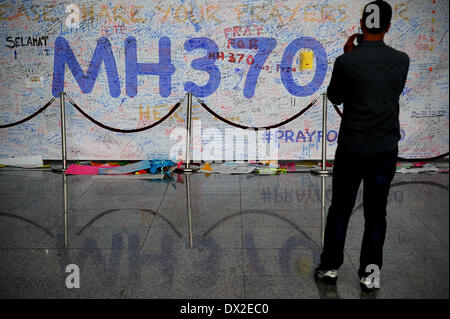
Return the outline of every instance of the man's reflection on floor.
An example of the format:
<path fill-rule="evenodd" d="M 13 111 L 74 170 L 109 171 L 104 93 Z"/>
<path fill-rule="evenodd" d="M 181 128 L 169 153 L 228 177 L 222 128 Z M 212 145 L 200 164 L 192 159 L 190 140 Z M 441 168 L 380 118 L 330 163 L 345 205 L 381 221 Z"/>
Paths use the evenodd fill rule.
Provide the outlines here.
<path fill-rule="evenodd" d="M 318 291 L 320 300 L 321 299 L 340 299 L 337 288 L 337 285 L 328 285 L 324 283 L 323 282 L 315 281 L 316 287 Z"/>

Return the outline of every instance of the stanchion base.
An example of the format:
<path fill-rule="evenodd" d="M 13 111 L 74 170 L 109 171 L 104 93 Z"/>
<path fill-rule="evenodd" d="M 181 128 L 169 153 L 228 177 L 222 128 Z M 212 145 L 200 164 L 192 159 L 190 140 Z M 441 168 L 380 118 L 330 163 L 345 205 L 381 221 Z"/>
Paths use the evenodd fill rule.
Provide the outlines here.
<path fill-rule="evenodd" d="M 61 168 L 53 168 L 50 170 L 54 173 L 61 174 L 65 174 L 66 170 L 64 170 Z"/>
<path fill-rule="evenodd" d="M 64 166 L 61 162 L 61 164 L 51 165 L 51 170 L 54 174 L 55 173 L 61 174 L 66 172 L 67 168 L 67 165 L 65 169 L 64 170 Z"/>
<path fill-rule="evenodd" d="M 180 168 L 176 170 L 182 173 L 192 173 L 197 171 L 201 168 L 197 167 L 188 167 L 190 168 L 183 167 L 185 168 Z"/>
<path fill-rule="evenodd" d="M 311 174 L 322 176 L 327 176 L 332 175 L 332 171 L 330 170 L 311 170 Z"/>

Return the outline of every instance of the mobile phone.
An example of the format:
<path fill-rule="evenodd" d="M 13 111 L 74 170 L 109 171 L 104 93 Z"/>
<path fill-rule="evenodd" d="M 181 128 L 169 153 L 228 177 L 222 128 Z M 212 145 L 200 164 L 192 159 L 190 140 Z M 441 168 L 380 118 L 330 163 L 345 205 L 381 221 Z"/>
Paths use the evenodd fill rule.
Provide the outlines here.
<path fill-rule="evenodd" d="M 361 28 L 358 28 L 358 34 L 356 38 L 357 45 L 358 45 L 363 42 L 363 34 Z"/>

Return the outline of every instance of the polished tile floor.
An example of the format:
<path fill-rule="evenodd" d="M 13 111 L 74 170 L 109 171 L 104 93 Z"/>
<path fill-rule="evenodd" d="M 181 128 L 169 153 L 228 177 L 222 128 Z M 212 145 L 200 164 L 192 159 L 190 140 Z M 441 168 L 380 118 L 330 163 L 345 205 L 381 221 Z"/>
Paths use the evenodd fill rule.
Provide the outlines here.
<path fill-rule="evenodd" d="M 47 171 L 0 171 L 0 298 L 292 298 L 449 298 L 449 175 L 437 173 L 397 174 L 391 188 L 388 205 L 388 230 L 385 245 L 385 264 L 381 273 L 381 289 L 375 294 L 360 293 L 357 272 L 363 225 L 361 188 L 348 231 L 344 264 L 339 271 L 339 280 L 335 288 L 314 283 L 312 273 L 319 260 L 322 234 L 321 191 L 323 178 L 306 173 L 292 173 L 278 176 L 197 174 L 189 175 L 192 211 L 190 215 L 187 208 L 186 175 L 176 173 L 171 180 L 108 180 L 82 176 L 66 176 L 68 211 L 64 215 L 63 202 L 63 176 Z M 66 283 L 68 264 L 76 264 L 80 270 L 80 288 L 67 289 Z M 326 177 L 324 181 L 327 208 L 331 198 L 331 177 Z"/>

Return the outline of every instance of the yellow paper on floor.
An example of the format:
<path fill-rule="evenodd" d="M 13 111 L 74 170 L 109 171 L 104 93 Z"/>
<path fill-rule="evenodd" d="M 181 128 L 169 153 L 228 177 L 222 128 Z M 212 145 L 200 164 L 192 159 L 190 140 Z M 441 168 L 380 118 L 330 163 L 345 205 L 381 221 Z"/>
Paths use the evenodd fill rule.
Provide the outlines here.
<path fill-rule="evenodd" d="M 203 167 L 201 167 L 201 170 L 213 171 L 213 170 L 209 164 L 210 163 L 205 163 Z"/>

